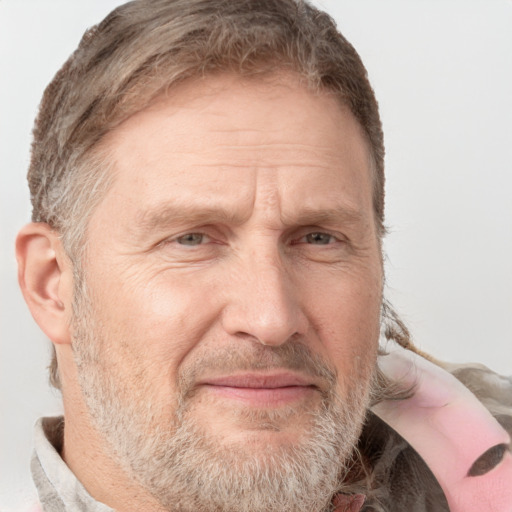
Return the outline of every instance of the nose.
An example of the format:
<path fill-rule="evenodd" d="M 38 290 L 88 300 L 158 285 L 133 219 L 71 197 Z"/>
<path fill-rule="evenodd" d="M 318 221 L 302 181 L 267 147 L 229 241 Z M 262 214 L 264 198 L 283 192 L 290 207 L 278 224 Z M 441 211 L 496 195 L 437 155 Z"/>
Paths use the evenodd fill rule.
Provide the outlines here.
<path fill-rule="evenodd" d="M 304 335 L 307 327 L 307 319 L 300 302 L 300 293 L 297 285 L 289 274 L 279 255 L 265 256 L 260 254 L 249 259 L 237 269 L 233 269 L 232 278 L 227 286 L 227 302 L 222 315 L 223 328 L 228 334 L 240 337 L 248 337 L 264 345 L 277 346 L 285 343 L 293 337 L 299 335 Z"/>

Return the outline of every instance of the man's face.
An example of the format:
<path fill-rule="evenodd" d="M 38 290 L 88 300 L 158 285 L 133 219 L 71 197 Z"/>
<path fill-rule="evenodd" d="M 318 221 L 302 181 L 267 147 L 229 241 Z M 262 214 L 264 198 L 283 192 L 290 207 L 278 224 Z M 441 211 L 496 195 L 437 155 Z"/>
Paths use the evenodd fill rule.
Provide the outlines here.
<path fill-rule="evenodd" d="M 226 75 L 183 84 L 122 124 L 104 140 L 115 162 L 113 184 L 91 217 L 84 270 L 88 296 L 79 300 L 82 317 L 75 320 L 76 354 L 83 393 L 95 426 L 130 473 L 157 496 L 180 486 L 164 475 L 183 463 L 180 473 L 195 464 L 203 476 L 208 462 L 222 469 L 218 474 L 262 471 L 275 477 L 291 469 L 302 448 L 305 479 L 314 479 L 310 458 L 321 459 L 335 481 L 358 438 L 376 358 L 382 287 L 380 250 L 372 206 L 372 186 L 367 145 L 354 116 L 327 93 L 314 94 L 300 86 L 294 75 L 246 80 Z M 179 498 L 170 495 L 158 498 L 169 506 Z M 187 498 L 180 498 L 186 511 Z"/>

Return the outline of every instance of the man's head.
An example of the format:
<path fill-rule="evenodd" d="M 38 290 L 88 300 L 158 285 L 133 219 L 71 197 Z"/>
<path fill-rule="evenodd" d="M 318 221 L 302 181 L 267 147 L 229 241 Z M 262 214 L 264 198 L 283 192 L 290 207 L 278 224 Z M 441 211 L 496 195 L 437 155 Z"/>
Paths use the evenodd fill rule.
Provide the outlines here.
<path fill-rule="evenodd" d="M 342 485 L 372 392 L 382 303 L 383 143 L 376 103 L 357 53 L 336 31 L 331 20 L 308 5 L 292 1 L 238 2 L 233 1 L 135 2 L 120 8 L 89 33 L 46 91 L 36 126 L 30 177 L 35 222 L 19 235 L 20 282 L 36 319 L 57 347 L 66 418 L 64 454 L 69 465 L 100 499 L 111 495 L 84 466 L 77 452 L 85 437 L 97 463 L 104 463 L 112 485 L 121 483 L 126 496 L 143 496 L 170 510 L 314 510 L 325 506 Z"/>
<path fill-rule="evenodd" d="M 238 1 L 180 0 L 131 1 L 113 11 L 103 22 L 86 32 L 78 48 L 55 77 L 45 92 L 34 131 L 32 159 L 28 177 L 33 205 L 33 221 L 47 223 L 62 234 L 66 249 L 73 257 L 78 256 L 84 239 L 88 216 L 105 190 L 103 176 L 108 174 L 101 148 L 101 139 L 124 120 L 149 105 L 154 98 L 185 80 L 228 71 L 241 76 L 252 77 L 284 71 L 295 71 L 306 88 L 332 91 L 357 119 L 369 144 L 374 174 L 374 206 L 378 227 L 382 229 L 384 204 L 383 141 L 377 104 L 363 65 L 353 47 L 337 32 L 333 21 L 324 13 L 307 4 L 293 0 Z"/>

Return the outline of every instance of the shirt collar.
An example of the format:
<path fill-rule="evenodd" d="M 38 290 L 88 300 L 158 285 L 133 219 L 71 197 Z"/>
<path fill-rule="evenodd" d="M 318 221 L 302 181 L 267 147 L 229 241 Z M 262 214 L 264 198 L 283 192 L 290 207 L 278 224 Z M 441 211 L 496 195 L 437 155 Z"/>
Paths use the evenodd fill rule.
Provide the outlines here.
<path fill-rule="evenodd" d="M 31 463 L 32 476 L 37 489 L 43 510 L 50 512 L 115 512 L 111 508 L 95 500 L 85 489 L 62 459 L 58 451 L 62 446 L 62 441 L 64 421 L 62 417 L 40 418 L 35 425 L 34 440 L 35 448 Z"/>

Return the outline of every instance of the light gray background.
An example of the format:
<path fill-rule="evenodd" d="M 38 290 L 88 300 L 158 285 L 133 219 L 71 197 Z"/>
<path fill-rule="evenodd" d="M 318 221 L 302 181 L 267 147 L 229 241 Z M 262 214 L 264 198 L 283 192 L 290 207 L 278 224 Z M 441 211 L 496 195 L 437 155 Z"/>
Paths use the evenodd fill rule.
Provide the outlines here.
<path fill-rule="evenodd" d="M 512 4 L 511 0 L 390 0 L 326 1 L 320 2 L 336 19 L 341 30 L 356 47 L 366 65 L 381 106 L 387 149 L 387 224 L 392 230 L 386 241 L 387 293 L 411 328 L 420 348 L 451 361 L 480 361 L 505 374 L 512 373 Z M 49 344 L 30 317 L 17 288 L 13 245 L 16 232 L 29 218 L 29 204 L 25 176 L 28 163 L 31 126 L 44 87 L 77 44 L 83 30 L 100 20 L 118 1 L 109 0 L 63 1 L 0 0 L 0 197 L 1 219 L 0 374 L 1 378 L 0 511 L 21 510 L 20 505 L 33 492 L 28 471 L 32 426 L 37 416 L 61 411 L 58 394 L 50 391 L 45 378 Z"/>

